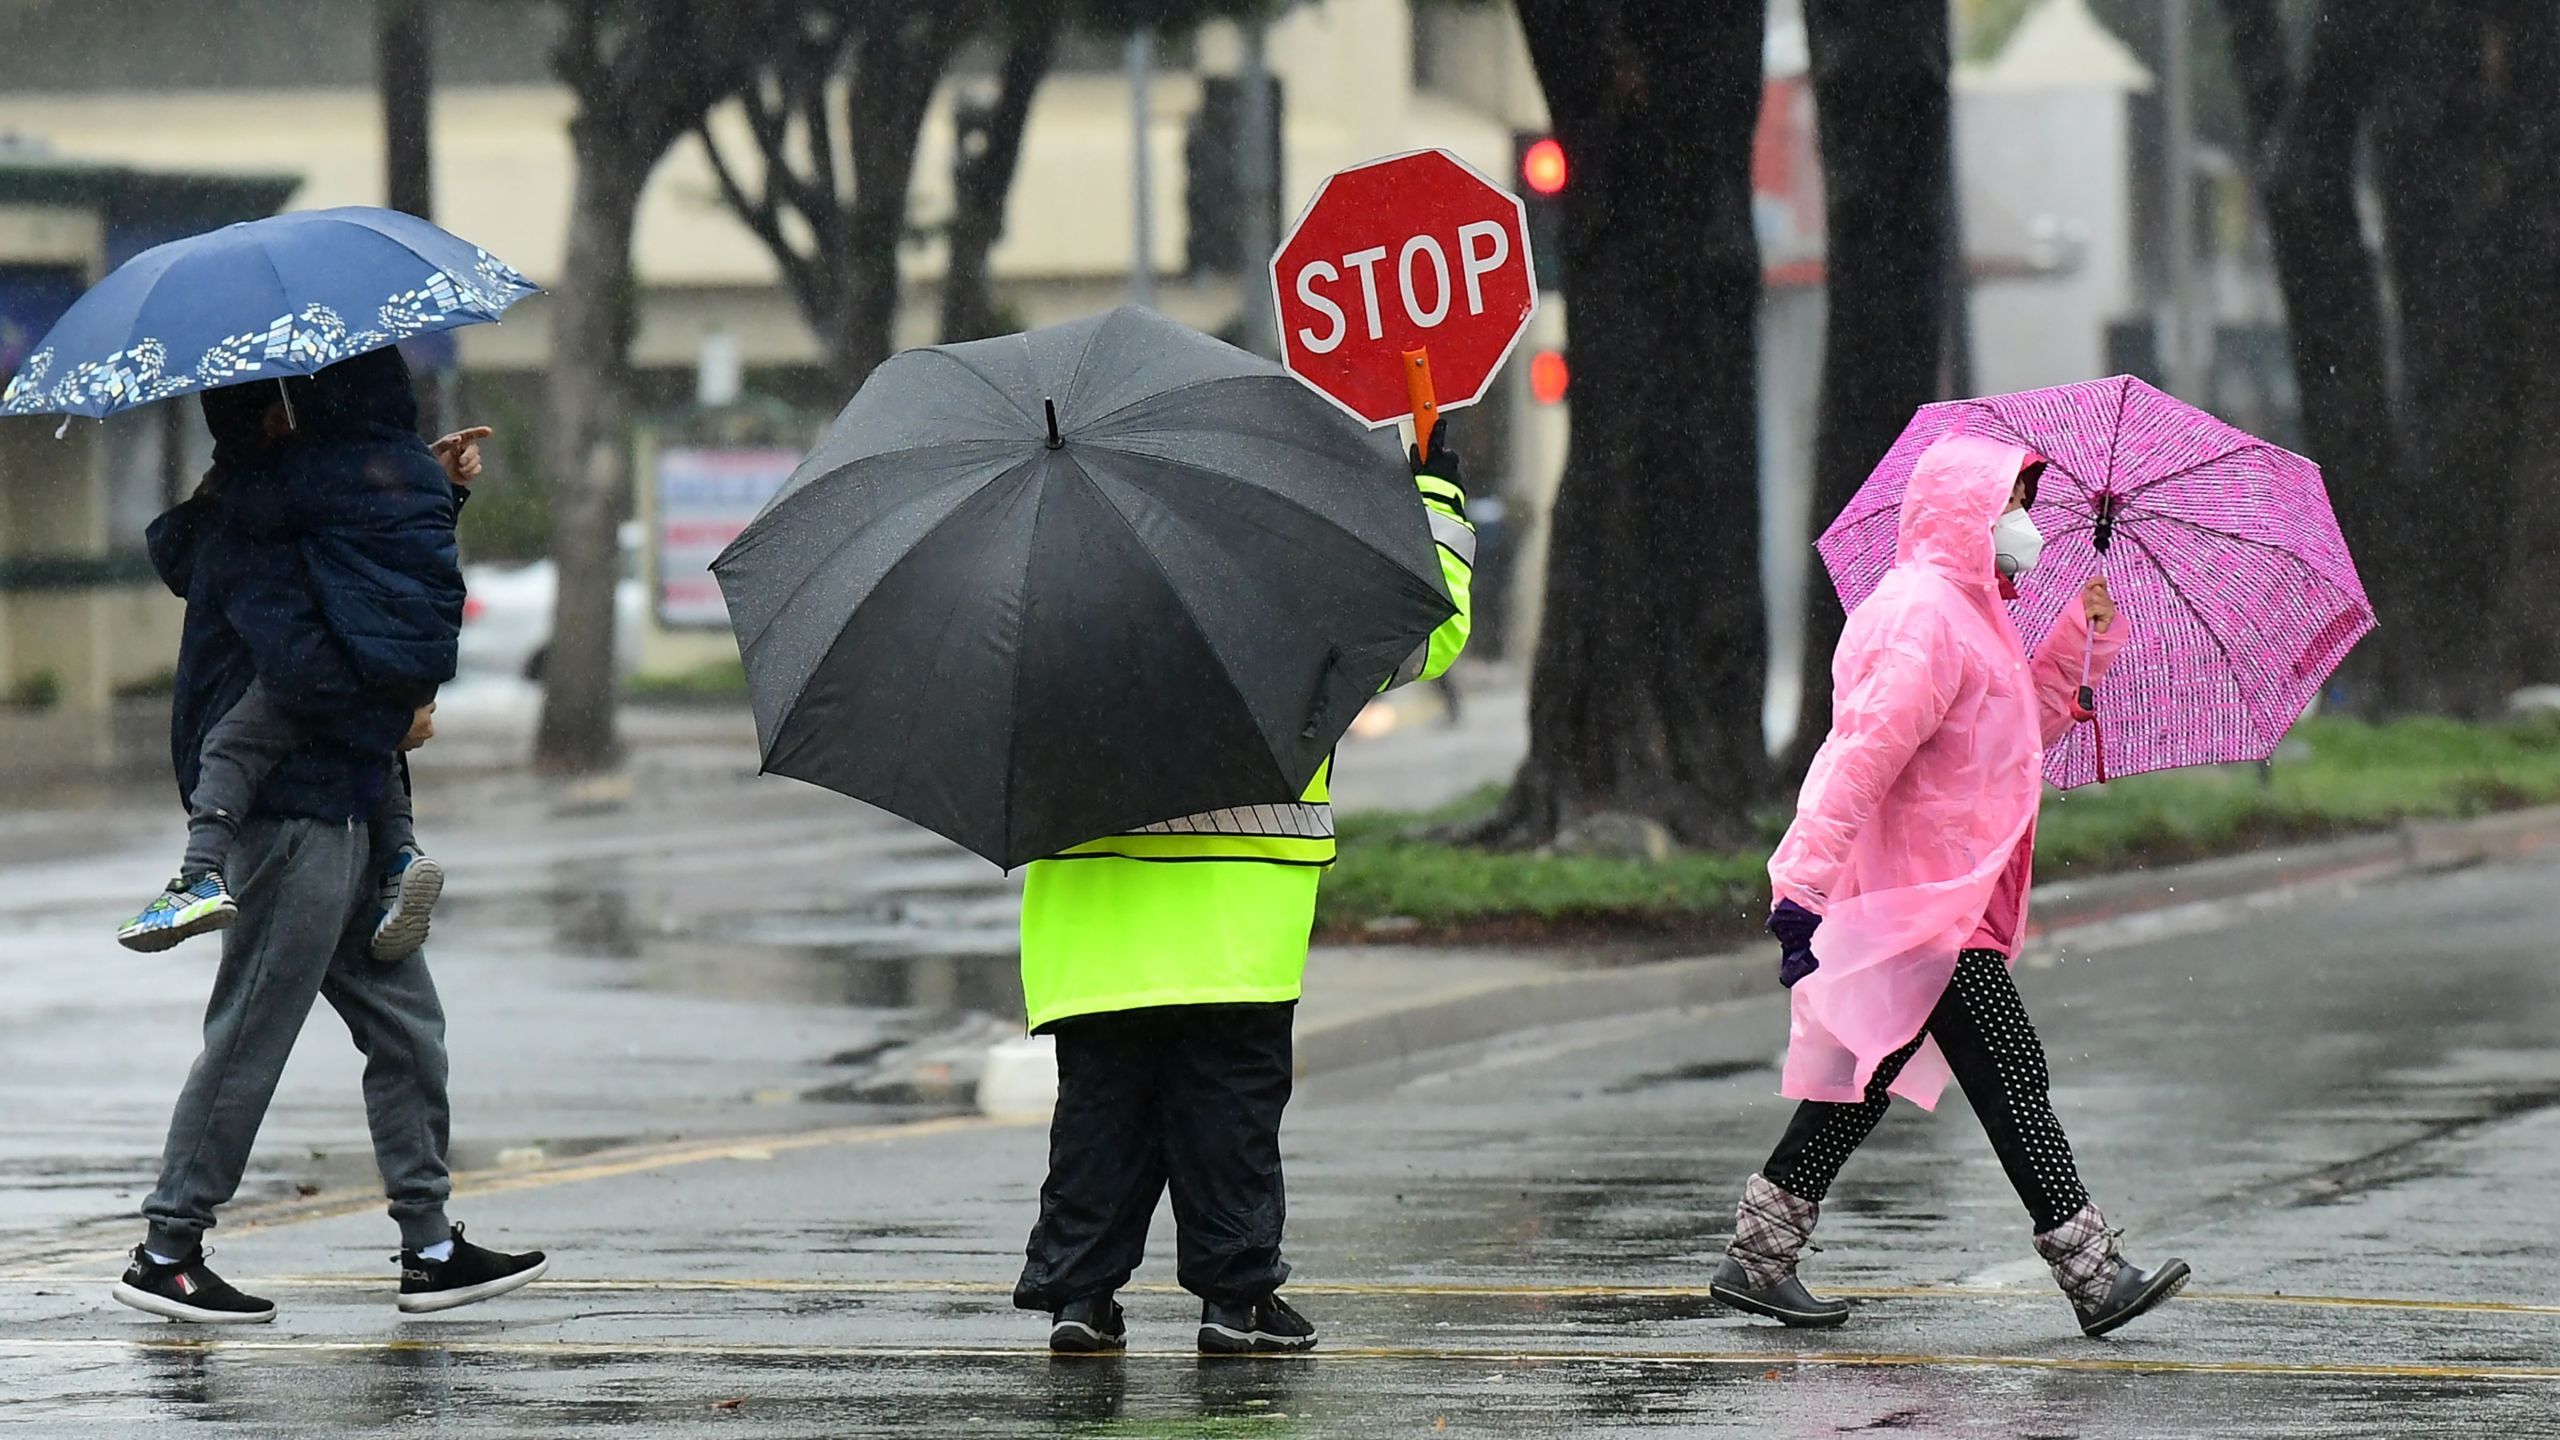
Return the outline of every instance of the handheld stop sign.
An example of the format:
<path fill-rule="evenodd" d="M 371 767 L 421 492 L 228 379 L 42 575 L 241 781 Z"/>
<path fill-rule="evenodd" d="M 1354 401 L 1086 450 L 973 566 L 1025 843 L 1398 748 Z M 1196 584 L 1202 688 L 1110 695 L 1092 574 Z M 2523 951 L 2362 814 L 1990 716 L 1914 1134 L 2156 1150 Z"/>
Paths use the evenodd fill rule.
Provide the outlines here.
<path fill-rule="evenodd" d="M 1538 297 L 1522 201 L 1458 158 L 1436 149 L 1382 158 L 1336 172 L 1319 187 L 1274 254 L 1271 274 L 1284 367 L 1372 429 L 1413 418 L 1418 446 L 1427 453 L 1438 413 L 1480 401 L 1536 311 Z"/>

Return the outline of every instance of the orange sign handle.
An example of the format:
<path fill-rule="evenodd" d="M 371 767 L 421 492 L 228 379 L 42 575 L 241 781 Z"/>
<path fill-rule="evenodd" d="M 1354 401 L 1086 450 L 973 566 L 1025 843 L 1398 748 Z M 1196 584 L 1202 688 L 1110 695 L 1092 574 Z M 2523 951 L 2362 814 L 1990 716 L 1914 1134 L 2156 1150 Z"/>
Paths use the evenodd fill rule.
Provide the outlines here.
<path fill-rule="evenodd" d="M 1415 431 L 1417 454 L 1427 459 L 1431 454 L 1431 439 L 1440 416 L 1427 346 L 1404 351 L 1402 358 Z"/>

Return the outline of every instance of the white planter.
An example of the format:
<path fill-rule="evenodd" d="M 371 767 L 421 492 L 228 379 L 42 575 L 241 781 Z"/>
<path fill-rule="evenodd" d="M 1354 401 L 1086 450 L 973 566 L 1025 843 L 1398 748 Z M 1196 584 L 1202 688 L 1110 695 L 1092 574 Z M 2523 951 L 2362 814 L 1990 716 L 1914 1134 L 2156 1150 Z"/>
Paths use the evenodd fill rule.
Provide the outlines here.
<path fill-rule="evenodd" d="M 1051 1036 L 1033 1035 L 1005 1041 L 989 1048 L 977 1093 L 978 1108 L 984 1115 L 1007 1118 L 1044 1117 L 1054 1110 L 1059 1086 L 1055 1040 Z"/>

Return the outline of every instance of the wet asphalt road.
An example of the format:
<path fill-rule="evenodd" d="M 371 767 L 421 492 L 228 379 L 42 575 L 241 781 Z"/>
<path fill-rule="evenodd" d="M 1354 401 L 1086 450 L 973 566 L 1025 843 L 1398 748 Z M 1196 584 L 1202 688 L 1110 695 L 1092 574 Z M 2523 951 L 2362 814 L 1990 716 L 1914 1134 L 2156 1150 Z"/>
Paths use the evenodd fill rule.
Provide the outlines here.
<path fill-rule="evenodd" d="M 608 1427 L 629 1435 L 1830 1435 L 2065 1436 L 2560 1435 L 2560 961 L 2560 863 L 2536 863 L 2316 898 L 2224 927 L 2135 925 L 2023 968 L 2020 981 L 2054 1056 L 2058 1104 L 2094 1191 L 2137 1257 L 2184 1254 L 2199 1276 L 2192 1295 L 2104 1343 L 2081 1340 L 2029 1249 L 2024 1219 L 1958 1096 L 1934 1118 L 1900 1106 L 1835 1189 L 1808 1278 L 1862 1302 L 1844 1330 L 1793 1334 L 1720 1313 L 1698 1292 L 1729 1228 L 1731 1196 L 1783 1123 L 1773 1068 L 1784 1022 L 1775 999 L 1546 1033 L 1466 1056 L 1416 1080 L 1348 1073 L 1308 1084 L 1289 1122 L 1295 1296 L 1326 1330 L 1326 1348 L 1302 1360 L 1202 1362 L 1188 1352 L 1193 1303 L 1170 1291 L 1169 1221 L 1130 1300 L 1135 1351 L 1124 1360 L 1053 1362 L 1037 1351 L 1043 1325 L 1006 1305 L 1040 1170 L 1039 1130 L 968 1119 L 704 1137 L 482 1178 L 455 1205 L 483 1242 L 550 1247 L 556 1280 L 442 1320 L 400 1321 L 390 1307 L 389 1229 L 372 1201 L 243 1214 L 217 1236 L 224 1270 L 284 1303 L 283 1319 L 251 1335 L 211 1337 L 143 1319 L 105 1301 L 109 1254 L 0 1265 L 0 1428 L 40 1434 L 567 1434 Z"/>
<path fill-rule="evenodd" d="M 755 776 L 750 722 L 722 710 L 632 712 L 635 753 L 623 772 L 574 785 L 473 768 L 478 759 L 503 764 L 528 741 L 534 691 L 479 685 L 448 690 L 438 741 L 419 756 L 421 836 L 450 872 L 430 951 L 450 1020 L 457 1166 L 475 1169 L 577 1155 L 616 1145 L 894 1120 L 966 1108 L 986 1045 L 1019 1033 L 1018 881 L 929 833 L 811 786 Z M 124 953 L 108 937 L 171 873 L 183 819 L 164 785 L 140 780 L 115 792 L 13 796 L 0 835 L 0 1256 L 74 1250 L 123 1233 L 154 1172 L 170 1105 L 193 1054 L 217 941 L 204 938 L 152 957 Z M 1439 726 L 1436 695 L 1377 707 L 1340 755 L 1346 803 L 1426 808 L 1472 789 L 1516 763 L 1526 716 L 1517 688 L 1496 688 L 1453 730 Z M 241 1197 L 253 1202 L 374 1183 L 357 1108 L 359 1061 L 327 1007 L 316 1007 L 261 1136 Z M 1329 992 L 1336 1008 L 1439 983 L 1428 969 Z"/>

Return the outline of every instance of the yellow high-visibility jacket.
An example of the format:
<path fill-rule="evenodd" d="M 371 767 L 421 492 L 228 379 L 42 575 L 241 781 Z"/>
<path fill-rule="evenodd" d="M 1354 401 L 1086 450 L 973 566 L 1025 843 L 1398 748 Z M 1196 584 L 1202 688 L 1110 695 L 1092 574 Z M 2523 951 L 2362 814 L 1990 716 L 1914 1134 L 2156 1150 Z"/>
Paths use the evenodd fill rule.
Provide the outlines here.
<path fill-rule="evenodd" d="M 1029 1024 L 1034 1030 L 1076 1015 L 1172 1005 L 1291 1001 L 1300 995 L 1320 873 L 1336 856 L 1327 760 L 1295 805 L 1261 805 L 1196 815 L 1081 844 L 1028 867 L 1022 913 L 1021 960 Z M 1441 676 L 1461 653 L 1470 632 L 1474 533 L 1458 486 L 1425 474 L 1416 479 L 1438 549 L 1444 586 L 1456 610 L 1399 670 L 1389 686 Z"/>

